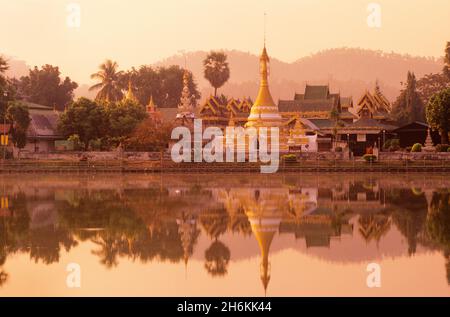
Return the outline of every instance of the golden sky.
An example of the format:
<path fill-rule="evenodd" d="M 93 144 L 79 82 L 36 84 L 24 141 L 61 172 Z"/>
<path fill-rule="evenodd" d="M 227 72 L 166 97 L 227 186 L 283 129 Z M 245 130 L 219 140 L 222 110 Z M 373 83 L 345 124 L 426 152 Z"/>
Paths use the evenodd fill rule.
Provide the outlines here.
<path fill-rule="evenodd" d="M 238 0 L 30 0 L 0 0 L 0 52 L 24 60 L 31 65 L 41 65 L 47 63 L 60 66 L 63 73 L 82 83 L 90 82 L 89 76 L 105 58 L 115 59 L 122 68 L 154 63 L 164 58 L 183 51 L 219 49 L 234 49 L 254 53 L 260 53 L 263 40 L 264 12 L 267 12 L 267 38 L 269 55 L 288 62 L 324 49 L 347 46 L 426 56 L 442 56 L 446 40 L 450 42 L 450 0 Z M 368 27 L 367 19 L 370 13 L 367 6 L 371 3 L 379 3 L 381 10 L 381 28 Z M 79 4 L 81 11 L 80 26 L 73 28 L 67 26 L 68 11 L 66 6 L 71 3 Z"/>

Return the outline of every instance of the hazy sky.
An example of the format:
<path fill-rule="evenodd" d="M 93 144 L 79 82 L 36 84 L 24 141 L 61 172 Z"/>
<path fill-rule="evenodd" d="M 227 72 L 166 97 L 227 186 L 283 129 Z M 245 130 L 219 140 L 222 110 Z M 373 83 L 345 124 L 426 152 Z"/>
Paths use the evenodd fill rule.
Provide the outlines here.
<path fill-rule="evenodd" d="M 267 12 L 267 44 L 270 56 L 286 61 L 293 61 L 299 58 L 324 49 L 346 46 L 376 49 L 427 56 L 442 56 L 446 40 L 450 42 L 450 0 L 216 0 L 6 0 L 0 0 L 0 52 L 24 60 L 31 65 L 41 65 L 47 63 L 60 66 L 63 73 L 82 83 L 90 82 L 89 76 L 105 58 L 115 59 L 123 69 L 144 64 L 151 64 L 171 55 L 185 51 L 220 49 L 234 49 L 255 53 L 260 53 L 263 40 L 264 12 Z M 381 28 L 368 27 L 367 19 L 370 13 L 367 6 L 371 3 L 379 3 L 381 10 Z M 81 16 L 79 28 L 70 28 L 67 23 L 69 13 L 66 6 L 71 3 L 80 4 Z"/>

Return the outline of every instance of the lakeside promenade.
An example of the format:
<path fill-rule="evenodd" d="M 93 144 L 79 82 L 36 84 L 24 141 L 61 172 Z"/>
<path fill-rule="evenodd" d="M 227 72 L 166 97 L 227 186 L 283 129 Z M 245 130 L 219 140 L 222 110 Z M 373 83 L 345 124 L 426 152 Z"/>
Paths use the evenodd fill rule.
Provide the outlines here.
<path fill-rule="evenodd" d="M 10 161 L 6 160 L 0 164 L 0 174 L 13 173 L 260 173 L 260 166 L 265 164 L 248 162 L 236 163 L 175 163 L 169 160 L 156 161 L 122 160 L 71 161 L 45 160 L 18 160 Z M 317 159 L 294 162 L 280 161 L 278 172 L 381 172 L 404 173 L 414 172 L 435 173 L 450 173 L 450 160 L 435 161 L 431 160 L 385 160 L 378 162 L 367 162 L 361 159 L 347 160 L 321 160 Z"/>

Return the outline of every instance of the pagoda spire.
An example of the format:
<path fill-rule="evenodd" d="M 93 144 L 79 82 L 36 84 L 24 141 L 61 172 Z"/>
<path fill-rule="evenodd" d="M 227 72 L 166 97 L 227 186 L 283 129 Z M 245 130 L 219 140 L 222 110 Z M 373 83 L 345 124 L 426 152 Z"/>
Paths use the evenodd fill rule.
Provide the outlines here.
<path fill-rule="evenodd" d="M 132 86 L 131 81 L 130 79 L 128 82 L 128 90 L 126 95 L 125 96 L 125 100 L 129 100 L 134 102 L 138 102 L 138 101 L 134 94 L 132 90 Z"/>
<path fill-rule="evenodd" d="M 249 127 L 277 127 L 281 126 L 282 119 L 277 106 L 273 100 L 269 88 L 268 80 L 269 72 L 269 64 L 270 60 L 267 51 L 265 43 L 260 58 L 260 85 L 257 97 L 251 109 L 246 126 Z"/>
<path fill-rule="evenodd" d="M 193 113 L 192 97 L 191 93 L 189 89 L 189 74 L 186 68 L 183 75 L 183 87 L 179 105 L 178 107 L 179 113 Z"/>
<path fill-rule="evenodd" d="M 154 103 L 153 96 L 152 94 L 149 100 L 149 102 L 147 106 L 147 112 L 155 112 L 156 110 L 156 105 Z"/>
<path fill-rule="evenodd" d="M 428 128 L 427 133 L 427 135 L 424 146 L 424 151 L 428 152 L 432 152 L 436 150 L 435 149 L 432 139 L 430 131 L 430 128 Z"/>

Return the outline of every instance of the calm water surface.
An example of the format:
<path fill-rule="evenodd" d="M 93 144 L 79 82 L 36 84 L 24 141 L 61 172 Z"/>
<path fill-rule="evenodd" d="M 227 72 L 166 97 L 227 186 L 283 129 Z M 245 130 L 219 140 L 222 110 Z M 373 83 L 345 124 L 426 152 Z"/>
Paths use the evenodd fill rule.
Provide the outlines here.
<path fill-rule="evenodd" d="M 2 201 L 0 212 L 0 296 L 24 295 L 29 296 L 131 295 L 136 296 L 288 296 L 342 295 L 381 296 L 450 295 L 450 175 L 315 174 L 255 175 L 95 175 L 97 176 L 36 175 L 10 175 L 0 177 L 0 194 Z M 368 263 L 378 263 L 381 269 L 381 288 L 369 288 L 366 283 Z M 66 283 L 69 263 L 79 264 L 81 271 L 81 288 L 69 288 Z"/>

